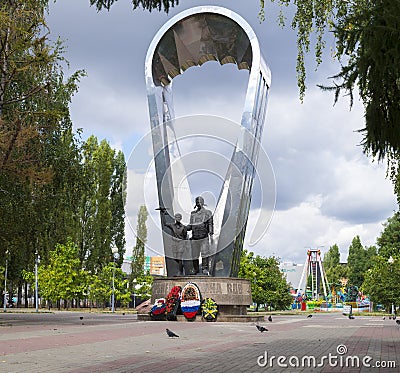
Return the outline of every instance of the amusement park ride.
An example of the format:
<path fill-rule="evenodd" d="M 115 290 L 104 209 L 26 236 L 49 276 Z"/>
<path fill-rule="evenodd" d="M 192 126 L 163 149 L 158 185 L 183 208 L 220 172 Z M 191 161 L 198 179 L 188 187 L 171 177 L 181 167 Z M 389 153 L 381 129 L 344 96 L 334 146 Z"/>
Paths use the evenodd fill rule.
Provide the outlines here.
<path fill-rule="evenodd" d="M 299 293 L 303 293 L 306 294 L 307 284 L 307 280 L 311 275 L 311 298 L 315 300 L 319 300 L 319 290 L 322 284 L 323 293 L 326 300 L 329 292 L 328 283 L 326 275 L 321 258 L 321 251 L 318 249 L 308 249 L 307 256 L 303 271 L 297 288 Z"/>

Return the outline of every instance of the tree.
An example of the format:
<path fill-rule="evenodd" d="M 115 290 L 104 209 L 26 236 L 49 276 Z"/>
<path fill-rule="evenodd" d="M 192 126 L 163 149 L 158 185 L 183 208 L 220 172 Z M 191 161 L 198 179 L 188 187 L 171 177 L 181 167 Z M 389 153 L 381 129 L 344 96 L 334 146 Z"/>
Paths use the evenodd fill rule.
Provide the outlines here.
<path fill-rule="evenodd" d="M 343 91 L 351 97 L 350 106 L 353 102 L 353 92 L 357 87 L 365 108 L 365 127 L 360 131 L 365 135 L 362 142 L 365 152 L 382 159 L 388 155 L 395 163 L 400 149 L 400 142 L 398 134 L 397 125 L 400 115 L 400 88 L 399 81 L 400 73 L 397 68 L 400 55 L 400 49 L 397 44 L 400 37 L 400 5 L 398 1 L 388 2 L 381 0 L 353 1 L 329 0 L 302 0 L 298 1 L 278 0 L 281 7 L 293 6 L 296 10 L 291 23 L 292 28 L 297 30 L 297 44 L 298 48 L 297 65 L 298 82 L 301 99 L 306 89 L 305 82 L 306 72 L 304 60 L 305 54 L 309 52 L 311 35 L 315 34 L 316 43 L 314 48 L 317 66 L 322 62 L 322 53 L 325 46 L 324 33 L 329 30 L 332 34 L 336 45 L 333 56 L 341 63 L 341 70 L 333 78 L 333 87 L 320 87 L 326 90 L 335 91 L 335 103 Z M 265 0 L 261 0 L 261 8 L 260 17 L 264 19 Z M 279 22 L 284 25 L 285 19 L 281 11 Z"/>
<path fill-rule="evenodd" d="M 329 285 L 337 291 L 343 285 L 341 280 L 348 277 L 348 272 L 347 265 L 340 265 L 340 255 L 339 248 L 335 243 L 328 251 L 324 256 L 323 263 L 324 268 Z"/>
<path fill-rule="evenodd" d="M 257 303 L 257 310 L 259 304 L 266 304 L 271 305 L 276 309 L 286 309 L 292 303 L 292 298 L 289 292 L 289 287 L 283 274 L 279 269 L 279 261 L 274 257 L 265 258 L 258 255 L 254 257 L 254 253 L 243 250 L 241 257 L 239 272 L 239 278 L 248 278 L 251 282 L 251 286 L 253 302 Z"/>
<path fill-rule="evenodd" d="M 126 194 L 127 182 L 126 171 L 127 169 L 124 155 L 122 151 L 119 151 L 114 158 L 114 171 L 112 176 L 110 196 L 111 200 L 111 229 L 112 245 L 117 247 L 121 258 L 122 259 L 125 248 L 125 214 Z"/>
<path fill-rule="evenodd" d="M 151 291 L 153 280 L 153 276 L 148 273 L 143 273 L 132 280 L 130 288 L 132 293 L 133 294 L 141 298 L 149 298 L 151 295 Z"/>
<path fill-rule="evenodd" d="M 353 237 L 353 239 L 349 249 L 348 257 L 347 261 L 349 269 L 349 280 L 350 284 L 358 287 L 362 284 L 364 277 L 365 255 L 364 249 L 361 243 L 359 236 Z"/>
<path fill-rule="evenodd" d="M 125 242 L 124 233 L 125 223 L 126 181 L 125 175 L 126 167 L 123 152 L 116 153 L 104 139 L 99 144 L 96 136 L 90 136 L 83 146 L 83 178 L 82 197 L 80 205 L 80 221 L 81 225 L 80 242 L 80 251 L 79 255 L 86 268 L 95 272 L 100 269 L 108 263 L 112 246 L 117 247 L 120 255 L 119 264 L 122 264 Z"/>
<path fill-rule="evenodd" d="M 136 9 L 140 7 L 151 12 L 154 9 L 159 11 L 164 10 L 167 14 L 172 6 L 173 8 L 175 4 L 178 5 L 180 0 L 132 0 L 133 9 Z M 95 5 L 98 11 L 103 9 L 110 10 L 111 6 L 118 0 L 90 0 L 90 5 Z"/>
<path fill-rule="evenodd" d="M 324 267 L 326 270 L 330 268 L 337 267 L 335 266 L 340 265 L 340 256 L 339 247 L 335 244 L 324 254 L 323 263 Z"/>
<path fill-rule="evenodd" d="M 85 150 L 79 137 L 80 131 L 74 133 L 69 111 L 69 104 L 78 87 L 78 83 L 85 73 L 79 70 L 66 78 L 63 68 L 68 64 L 64 56 L 64 44 L 59 40 L 50 43 L 50 32 L 45 22 L 48 0 L 11 0 L 0 3 L 0 215 L 0 257 L 3 258 L 6 250 L 10 252 L 8 283 L 11 289 L 17 288 L 19 303 L 22 297 L 23 270 L 33 270 L 36 249 L 41 254 L 43 266 L 50 263 L 50 251 L 59 244 L 68 244 L 68 237 L 79 245 L 80 268 L 88 267 L 97 270 L 109 262 L 111 247 L 117 247 L 120 255 L 118 265 L 122 263 L 125 244 L 124 229 L 126 191 L 125 162 L 123 153 L 114 151 L 104 140 L 99 145 L 96 140 L 93 149 L 93 162 L 85 169 Z"/>
<path fill-rule="evenodd" d="M 366 249 L 362 246 L 359 236 L 353 237 L 352 243 L 349 248 L 349 252 L 347 261 L 349 273 L 349 285 L 353 285 L 359 287 L 361 286 L 364 280 L 364 276 L 366 271 L 371 267 L 371 263 L 372 258 L 376 255 L 376 247 L 372 246 Z"/>
<path fill-rule="evenodd" d="M 123 306 L 128 306 L 130 299 L 130 293 L 128 287 L 128 282 L 121 268 L 114 268 L 114 263 L 109 263 L 101 269 L 99 273 L 91 276 L 89 282 L 89 292 L 88 297 L 91 302 L 95 302 L 97 306 L 100 304 L 104 307 L 105 303 L 110 301 L 112 293 L 112 285 L 113 273 L 115 270 L 114 281 L 114 293 L 115 301 L 121 301 Z"/>
<path fill-rule="evenodd" d="M 49 41 L 49 32 L 44 17 L 47 1 L 35 0 L 12 0 L 0 3 L 0 195 L 0 213 L 2 217 L 0 221 L 0 256 L 7 249 L 10 253 L 10 270 L 9 281 L 11 288 L 18 287 L 18 298 L 20 302 L 22 291 L 22 269 L 32 269 L 35 249 L 40 245 L 43 257 L 47 261 L 49 251 L 57 242 L 63 228 L 63 243 L 70 232 L 70 226 L 60 218 L 73 214 L 62 214 L 59 208 L 62 202 L 65 206 L 69 199 L 65 193 L 61 197 L 62 184 L 54 180 L 64 172 L 65 177 L 71 169 L 62 168 L 58 162 L 62 147 L 71 139 L 67 134 L 72 132 L 72 125 L 69 115 L 69 104 L 79 81 L 84 73 L 79 71 L 66 78 L 62 67 L 65 62 L 63 54 L 63 45 L 59 40 L 54 43 Z M 66 166 L 74 163 L 69 159 Z M 52 225 L 59 228 L 53 230 Z M 54 185 L 48 186 L 54 181 Z"/>
<path fill-rule="evenodd" d="M 70 240 L 65 244 L 59 244 L 50 253 L 49 264 L 41 264 L 38 269 L 38 284 L 42 298 L 51 302 L 58 302 L 61 300 L 70 301 L 74 299 L 82 298 L 86 295 L 88 286 L 88 277 L 86 272 L 80 269 L 80 262 L 78 256 L 78 247 Z M 26 279 L 33 283 L 33 272 L 23 274 Z"/>
<path fill-rule="evenodd" d="M 392 264 L 386 257 L 380 256 L 376 256 L 373 261 L 373 265 L 366 273 L 364 282 L 362 286 L 363 291 L 368 294 L 373 302 L 385 305 L 386 310 L 390 310 L 390 304 L 400 305 L 400 292 L 397 290 L 400 282 L 400 256 L 397 255 L 391 258 L 393 259 Z"/>
<path fill-rule="evenodd" d="M 47 28 L 44 18 L 47 1 L 39 0 L 11 0 L 0 4 L 0 22 L 2 26 L 0 32 L 0 169 L 2 173 L 21 181 L 27 179 L 31 182 L 46 183 L 51 179 L 52 171 L 45 162 L 45 154 L 47 142 L 55 131 L 60 127 L 60 122 L 65 115 L 65 106 L 60 107 L 59 103 L 69 99 L 76 89 L 76 83 L 83 74 L 80 70 L 72 76 L 65 85 L 60 64 L 63 60 L 63 45 L 59 40 L 53 45 L 49 43 Z"/>
<path fill-rule="evenodd" d="M 130 278 L 131 286 L 135 279 L 136 280 L 144 276 L 145 247 L 147 240 L 147 232 L 146 221 L 148 216 L 148 212 L 145 206 L 143 204 L 139 209 L 137 221 L 136 240 L 136 244 L 132 252 L 131 273 Z"/>
<path fill-rule="evenodd" d="M 379 255 L 383 257 L 388 258 L 391 256 L 400 255 L 400 212 L 395 212 L 393 216 L 387 219 L 387 220 L 383 225 L 384 229 L 380 235 L 377 239 L 378 251 Z"/>

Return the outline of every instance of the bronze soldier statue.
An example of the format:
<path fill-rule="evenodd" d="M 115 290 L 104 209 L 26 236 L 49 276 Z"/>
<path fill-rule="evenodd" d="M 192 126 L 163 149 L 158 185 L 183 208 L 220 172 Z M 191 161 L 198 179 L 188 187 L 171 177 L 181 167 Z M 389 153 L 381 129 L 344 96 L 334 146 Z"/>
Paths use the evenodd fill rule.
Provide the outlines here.
<path fill-rule="evenodd" d="M 165 222 L 165 217 L 162 224 L 171 229 L 172 242 L 171 246 L 173 257 L 175 261 L 178 265 L 178 271 L 177 276 L 182 276 L 184 271 L 183 260 L 184 251 L 186 250 L 188 241 L 187 242 L 188 237 L 187 232 L 187 227 L 181 223 L 182 216 L 179 212 L 174 215 L 175 222 L 171 224 Z M 166 211 L 163 212 L 166 214 Z"/>
<path fill-rule="evenodd" d="M 195 210 L 191 212 L 190 223 L 187 227 L 187 231 L 192 231 L 192 235 L 190 239 L 191 245 L 191 251 L 193 263 L 194 274 L 200 274 L 199 261 L 200 252 L 202 257 L 202 274 L 207 275 L 212 275 L 212 243 L 214 230 L 213 223 L 213 217 L 211 211 L 204 208 L 204 198 L 200 196 L 195 199 Z"/>

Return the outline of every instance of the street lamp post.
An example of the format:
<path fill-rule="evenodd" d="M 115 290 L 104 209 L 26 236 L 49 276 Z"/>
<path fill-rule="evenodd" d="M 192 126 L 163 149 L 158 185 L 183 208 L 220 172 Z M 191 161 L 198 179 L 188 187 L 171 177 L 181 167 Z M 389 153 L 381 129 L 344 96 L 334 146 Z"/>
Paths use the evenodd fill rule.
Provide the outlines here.
<path fill-rule="evenodd" d="M 136 278 L 132 281 L 133 285 L 133 308 L 136 308 L 136 288 L 137 282 Z"/>
<path fill-rule="evenodd" d="M 115 311 L 115 261 L 119 259 L 119 257 L 118 248 L 114 247 L 113 249 L 112 247 L 113 261 L 113 268 L 112 287 L 112 313 L 116 312 Z"/>
<path fill-rule="evenodd" d="M 35 302 L 36 312 L 38 312 L 38 265 L 40 261 L 40 257 L 38 254 L 38 252 L 36 248 L 35 255 Z"/>
<path fill-rule="evenodd" d="M 8 250 L 6 250 L 5 255 L 6 260 L 4 282 L 4 312 L 6 312 L 7 304 L 7 284 L 8 266 Z"/>
<path fill-rule="evenodd" d="M 390 266 L 390 272 L 392 272 L 392 264 L 394 263 L 394 259 L 391 255 L 388 260 L 388 262 Z M 392 302 L 391 309 L 391 314 L 393 315 L 395 314 L 394 305 Z"/>

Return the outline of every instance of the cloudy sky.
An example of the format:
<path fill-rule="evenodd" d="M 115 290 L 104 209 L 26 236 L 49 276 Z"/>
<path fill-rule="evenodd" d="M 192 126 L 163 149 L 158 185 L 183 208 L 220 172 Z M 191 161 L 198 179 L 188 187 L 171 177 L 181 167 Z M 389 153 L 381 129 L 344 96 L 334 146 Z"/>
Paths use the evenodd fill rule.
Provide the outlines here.
<path fill-rule="evenodd" d="M 246 20 L 257 34 L 263 54 L 272 72 L 272 82 L 262 143 L 272 166 L 276 183 L 276 207 L 267 231 L 255 246 L 244 246 L 262 256 L 276 255 L 285 261 L 304 262 L 306 258 L 306 249 L 320 247 L 323 253 L 336 242 L 344 260 L 353 237 L 359 235 L 364 246 L 373 245 L 382 229 L 382 224 L 397 208 L 391 184 L 385 177 L 385 165 L 373 162 L 364 155 L 359 144 L 362 138 L 357 130 L 363 127 L 363 108 L 357 101 L 350 112 L 348 99 L 342 98 L 334 107 L 332 95 L 319 90 L 315 84 L 329 84 L 329 77 L 338 71 L 338 65 L 330 59 L 332 45 L 328 39 L 324 63 L 316 70 L 312 54 L 307 60 L 308 74 L 306 100 L 300 104 L 296 79 L 296 35 L 293 30 L 280 28 L 276 23 L 277 5 L 267 6 L 266 21 L 261 24 L 258 18 L 259 0 L 207 1 L 187 0 L 171 10 L 169 14 L 139 10 L 133 11 L 129 0 L 120 0 L 109 10 L 98 13 L 95 8 L 89 6 L 89 0 L 58 0 L 55 4 L 51 3 L 48 20 L 52 38 L 61 37 L 67 46 L 66 56 L 70 63 L 69 74 L 78 69 L 86 69 L 87 75 L 83 80 L 70 108 L 75 128 L 83 128 L 85 137 L 94 134 L 100 139 L 106 138 L 112 146 L 122 150 L 132 165 L 130 157 L 150 129 L 144 75 L 144 63 L 148 47 L 159 28 L 171 17 L 188 8 L 200 5 L 216 5 L 228 7 Z M 198 114 L 216 115 L 239 123 L 247 84 L 248 73 L 233 66 L 210 62 L 199 68 L 191 68 L 174 80 L 174 102 L 177 117 Z M 155 185 L 150 173 L 146 181 L 136 177 L 132 166 L 129 171 L 127 212 L 129 220 L 126 231 L 128 254 L 135 241 L 134 228 L 138 205 L 143 202 L 137 196 L 145 195 L 147 201 L 155 201 Z M 162 249 L 157 215 L 150 205 L 148 254 L 154 255 Z M 255 201 L 250 213 L 248 226 L 253 227 L 258 217 L 259 207 Z"/>

